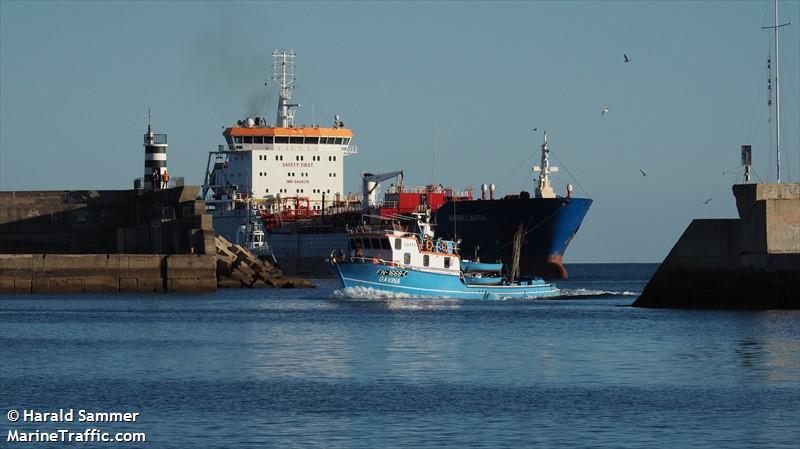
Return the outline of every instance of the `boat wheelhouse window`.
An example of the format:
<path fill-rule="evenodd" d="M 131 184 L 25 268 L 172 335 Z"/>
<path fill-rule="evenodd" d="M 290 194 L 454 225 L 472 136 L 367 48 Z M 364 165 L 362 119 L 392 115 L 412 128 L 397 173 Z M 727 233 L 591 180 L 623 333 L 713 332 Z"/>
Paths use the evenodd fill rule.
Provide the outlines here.
<path fill-rule="evenodd" d="M 305 137 L 305 139 L 304 143 L 307 144 L 318 144 L 319 142 L 319 137 Z"/>
<path fill-rule="evenodd" d="M 381 242 L 376 238 L 371 238 L 372 248 L 375 249 L 381 249 Z"/>
<path fill-rule="evenodd" d="M 253 137 L 251 136 L 245 136 L 243 139 L 243 143 L 248 144 L 252 144 L 253 142 Z"/>
<path fill-rule="evenodd" d="M 361 240 L 360 238 L 363 247 L 367 249 L 371 249 L 372 247 L 369 238 L 362 238 Z"/>
<path fill-rule="evenodd" d="M 263 137 L 261 136 L 255 136 L 254 135 L 253 140 L 254 138 L 253 143 L 258 144 L 262 144 L 263 142 Z"/>
<path fill-rule="evenodd" d="M 351 139 L 349 138 L 344 138 L 343 143 L 343 145 L 349 145 L 349 143 Z"/>
<path fill-rule="evenodd" d="M 242 137 L 238 136 L 235 136 L 234 138 L 234 142 L 238 144 L 241 144 L 242 142 Z"/>
<path fill-rule="evenodd" d="M 444 268 L 450 268 L 451 262 L 451 258 L 449 257 L 445 257 L 444 260 Z"/>
<path fill-rule="evenodd" d="M 275 136 L 275 143 L 278 144 L 285 143 L 289 143 L 289 137 L 287 136 Z"/>
<path fill-rule="evenodd" d="M 336 138 L 335 139 L 334 144 L 337 145 L 343 144 L 342 143 L 342 138 L 338 137 Z"/>
<path fill-rule="evenodd" d="M 388 238 L 384 238 L 380 240 L 380 241 L 382 249 L 387 250 L 391 250 L 391 246 L 389 241 Z"/>
<path fill-rule="evenodd" d="M 348 249 L 351 250 L 355 249 L 355 243 L 353 239 L 348 239 Z"/>
<path fill-rule="evenodd" d="M 427 254 L 423 256 L 423 265 L 427 267 L 428 266 L 430 265 L 430 261 L 429 254 L 428 256 Z"/>
<path fill-rule="evenodd" d="M 402 240 L 399 238 L 395 238 L 395 243 L 394 247 L 396 250 L 400 250 L 402 247 Z"/>
<path fill-rule="evenodd" d="M 289 138 L 289 143 L 294 144 L 302 144 L 303 142 L 303 137 L 301 136 L 293 136 Z"/>
<path fill-rule="evenodd" d="M 404 264 L 406 265 L 410 265 L 411 261 L 411 257 L 410 253 L 406 252 L 405 254 L 404 252 Z"/>

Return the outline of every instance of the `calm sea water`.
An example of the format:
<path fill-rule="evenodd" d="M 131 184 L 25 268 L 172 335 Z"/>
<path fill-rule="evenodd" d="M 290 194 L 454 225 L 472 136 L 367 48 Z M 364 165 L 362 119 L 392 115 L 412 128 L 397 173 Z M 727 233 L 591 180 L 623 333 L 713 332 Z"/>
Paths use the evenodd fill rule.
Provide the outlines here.
<path fill-rule="evenodd" d="M 82 445 L 78 447 L 234 448 L 249 447 L 423 447 L 794 448 L 800 447 L 800 313 L 787 311 L 752 312 L 656 310 L 628 308 L 654 271 L 656 265 L 571 265 L 572 280 L 561 284 L 566 297 L 559 300 L 476 302 L 341 298 L 332 280 L 322 280 L 314 290 L 228 290 L 209 295 L 0 296 L 0 447 L 69 447 L 64 445 L 6 443 L 9 429 L 52 431 L 60 429 L 146 432 L 148 444 Z M 61 409 L 141 412 L 139 422 L 123 424 L 49 423 L 10 423 L 6 411 Z"/>

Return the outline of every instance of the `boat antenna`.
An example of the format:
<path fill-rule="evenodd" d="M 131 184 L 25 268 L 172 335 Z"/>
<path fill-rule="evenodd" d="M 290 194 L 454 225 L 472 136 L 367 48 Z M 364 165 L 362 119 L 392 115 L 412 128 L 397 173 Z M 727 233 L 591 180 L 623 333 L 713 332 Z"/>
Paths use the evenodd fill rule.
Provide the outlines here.
<path fill-rule="evenodd" d="M 548 147 L 547 132 L 544 130 L 544 136 L 543 143 L 541 146 L 541 166 L 535 166 L 532 168 L 532 172 L 539 173 L 539 177 L 535 192 L 535 198 L 555 198 L 556 196 L 550 184 L 549 175 L 558 172 L 558 167 L 550 166 L 549 159 L 549 154 L 550 152 Z"/>
<path fill-rule="evenodd" d="M 780 92 L 779 75 L 780 71 L 779 64 L 779 29 L 785 26 L 791 25 L 792 21 L 778 25 L 778 0 L 774 0 L 774 26 L 762 26 L 761 29 L 772 29 L 774 33 L 775 59 L 775 106 L 776 128 L 776 151 L 777 183 L 781 183 L 781 167 L 780 144 Z"/>
<path fill-rule="evenodd" d="M 294 76 L 294 64 L 296 53 L 291 49 L 287 50 L 281 49 L 273 51 L 272 55 L 274 59 L 273 66 L 273 75 L 271 79 L 277 84 L 280 89 L 276 125 L 278 127 L 286 128 L 294 126 L 294 112 L 291 108 L 300 107 L 300 104 L 294 104 L 290 103 L 294 86 L 296 79 Z"/>

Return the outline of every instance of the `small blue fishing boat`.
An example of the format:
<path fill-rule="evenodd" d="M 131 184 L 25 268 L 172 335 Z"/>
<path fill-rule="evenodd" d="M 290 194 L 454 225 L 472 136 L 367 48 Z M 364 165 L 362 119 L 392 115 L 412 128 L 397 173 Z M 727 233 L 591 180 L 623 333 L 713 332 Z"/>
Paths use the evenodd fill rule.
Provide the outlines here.
<path fill-rule="evenodd" d="M 344 288 L 358 287 L 422 297 L 442 297 L 464 299 L 503 299 L 540 298 L 556 296 L 559 292 L 555 285 L 547 283 L 540 278 L 521 279 L 512 281 L 501 275 L 502 264 L 461 261 L 456 242 L 440 239 L 434 240 L 427 224 L 419 224 L 420 232 L 408 232 L 404 230 L 358 228 L 348 232 L 348 250 L 335 250 L 328 260 Z"/>

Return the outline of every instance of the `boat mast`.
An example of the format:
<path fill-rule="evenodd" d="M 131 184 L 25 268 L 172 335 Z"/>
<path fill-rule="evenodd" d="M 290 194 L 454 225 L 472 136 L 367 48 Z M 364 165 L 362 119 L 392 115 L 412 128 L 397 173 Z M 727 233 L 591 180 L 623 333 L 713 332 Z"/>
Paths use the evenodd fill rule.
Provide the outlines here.
<path fill-rule="evenodd" d="M 535 193 L 535 198 L 554 198 L 556 197 L 555 193 L 550 184 L 549 174 L 558 172 L 558 167 L 551 167 L 549 163 L 549 151 L 546 130 L 544 133 L 544 141 L 541 147 L 541 166 L 534 166 L 532 170 L 539 173 L 539 178 Z"/>
<path fill-rule="evenodd" d="M 775 57 L 775 92 L 776 96 L 775 100 L 776 112 L 776 148 L 777 182 L 781 183 L 781 172 L 780 167 L 781 163 L 780 148 L 780 89 L 779 78 L 780 74 L 779 59 L 779 36 L 778 32 L 779 28 L 792 24 L 789 22 L 779 25 L 778 24 L 778 0 L 775 0 L 774 5 L 774 25 L 772 26 L 760 27 L 763 29 L 773 29 L 774 33 Z"/>
<path fill-rule="evenodd" d="M 291 104 L 290 102 L 295 80 L 294 73 L 294 64 L 296 53 L 291 49 L 287 50 L 281 49 L 273 51 L 272 55 L 274 59 L 273 66 L 273 75 L 271 79 L 277 84 L 280 89 L 278 108 L 276 122 L 276 127 L 285 128 L 294 127 L 294 112 L 292 108 L 301 106 L 298 104 Z"/>

